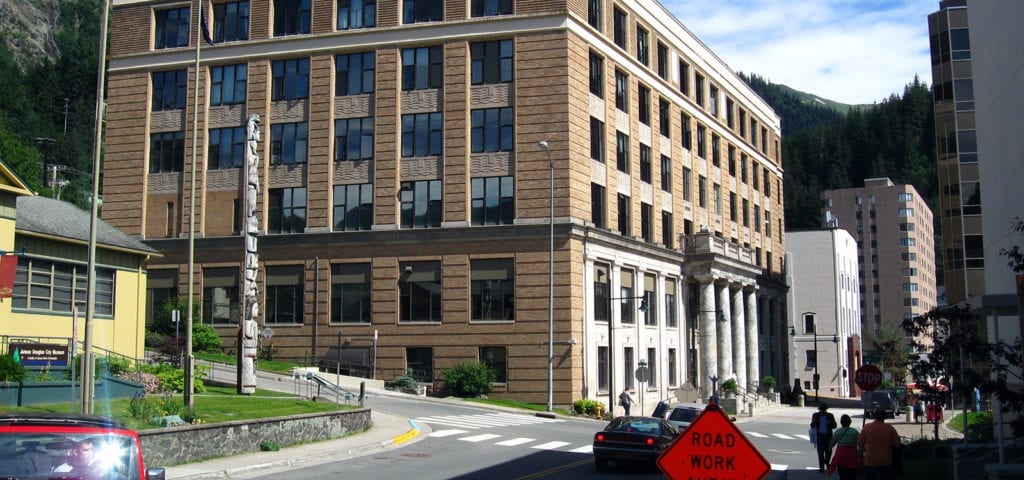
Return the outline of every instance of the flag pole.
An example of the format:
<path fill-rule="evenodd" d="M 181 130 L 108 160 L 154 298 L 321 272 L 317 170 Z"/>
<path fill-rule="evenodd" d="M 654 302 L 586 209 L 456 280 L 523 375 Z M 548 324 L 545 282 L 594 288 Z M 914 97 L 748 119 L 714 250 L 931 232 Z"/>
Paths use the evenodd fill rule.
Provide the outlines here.
<path fill-rule="evenodd" d="M 198 143 L 199 87 L 201 48 L 203 41 L 202 28 L 202 22 L 204 14 L 202 0 L 196 0 L 197 5 L 195 19 L 195 53 L 192 122 L 192 143 L 190 169 L 190 192 L 188 242 L 187 304 L 185 337 L 184 374 L 184 394 L 183 403 L 188 408 L 192 408 L 194 404 L 193 393 L 194 389 L 193 374 L 194 370 L 192 344 L 194 300 L 195 211 L 196 191 L 196 178 Z"/>

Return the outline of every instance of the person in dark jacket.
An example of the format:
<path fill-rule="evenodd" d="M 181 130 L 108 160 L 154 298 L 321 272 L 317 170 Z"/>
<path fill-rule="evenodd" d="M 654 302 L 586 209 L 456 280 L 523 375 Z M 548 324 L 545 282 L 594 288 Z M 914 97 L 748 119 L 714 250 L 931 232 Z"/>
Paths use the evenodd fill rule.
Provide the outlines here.
<path fill-rule="evenodd" d="M 809 426 L 816 430 L 816 447 L 818 458 L 819 468 L 819 472 L 824 472 L 830 462 L 832 450 L 831 443 L 833 432 L 836 429 L 837 425 L 834 415 L 827 411 L 828 407 L 823 401 L 818 405 L 818 412 L 814 413 Z"/>

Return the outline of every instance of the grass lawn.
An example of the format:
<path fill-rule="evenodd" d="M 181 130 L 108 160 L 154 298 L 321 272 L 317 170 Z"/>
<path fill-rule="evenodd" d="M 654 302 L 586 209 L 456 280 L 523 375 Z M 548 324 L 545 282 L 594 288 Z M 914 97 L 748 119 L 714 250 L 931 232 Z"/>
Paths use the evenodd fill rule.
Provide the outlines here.
<path fill-rule="evenodd" d="M 269 371 L 286 375 L 291 373 L 292 368 L 303 366 L 297 363 L 273 360 L 259 359 L 257 362 L 257 369 L 262 370 Z M 232 365 L 236 365 L 237 357 L 220 354 L 202 353 L 195 353 L 194 356 L 198 359 Z"/>
<path fill-rule="evenodd" d="M 211 423 L 331 411 L 342 409 L 352 409 L 356 407 L 323 402 L 315 402 L 284 393 L 257 389 L 254 395 L 238 395 L 233 387 L 223 387 L 207 386 L 205 393 L 193 395 L 196 412 L 203 423 Z M 108 416 L 123 422 L 130 428 L 136 430 L 160 428 L 146 421 L 133 418 L 128 414 L 130 401 L 129 397 L 117 399 L 97 399 L 94 406 L 94 412 L 99 415 Z M 71 407 L 67 403 L 17 407 L 4 407 L 10 411 L 28 411 L 69 412 Z M 182 394 L 178 393 L 166 399 L 181 404 Z M 159 395 L 151 395 L 146 398 L 159 400 L 166 398 Z"/>

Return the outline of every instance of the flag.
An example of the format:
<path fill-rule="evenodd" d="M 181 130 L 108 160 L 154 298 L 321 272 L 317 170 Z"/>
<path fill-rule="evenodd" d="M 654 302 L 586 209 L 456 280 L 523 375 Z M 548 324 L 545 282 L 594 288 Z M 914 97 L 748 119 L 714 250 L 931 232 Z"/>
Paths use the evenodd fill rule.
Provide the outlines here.
<path fill-rule="evenodd" d="M 12 297 L 16 270 L 18 263 L 18 255 L 14 254 L 8 254 L 0 257 L 0 299 Z"/>
<path fill-rule="evenodd" d="M 205 42 L 209 45 L 214 45 L 214 42 L 210 34 L 207 19 L 205 14 L 205 10 L 202 6 L 202 2 L 200 0 L 201 26 L 202 32 Z"/>

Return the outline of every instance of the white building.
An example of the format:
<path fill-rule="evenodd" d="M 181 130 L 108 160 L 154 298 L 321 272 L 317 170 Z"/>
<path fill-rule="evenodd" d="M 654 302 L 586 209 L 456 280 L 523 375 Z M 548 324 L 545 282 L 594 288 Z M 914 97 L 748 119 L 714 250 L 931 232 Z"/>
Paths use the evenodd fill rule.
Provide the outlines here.
<path fill-rule="evenodd" d="M 818 392 L 831 396 L 850 396 L 855 391 L 851 373 L 861 364 L 861 333 L 857 243 L 848 232 L 839 228 L 787 232 L 787 257 L 789 293 L 789 350 L 792 354 L 791 364 L 792 378 L 809 396 L 815 393 L 814 376 L 819 375 Z"/>

